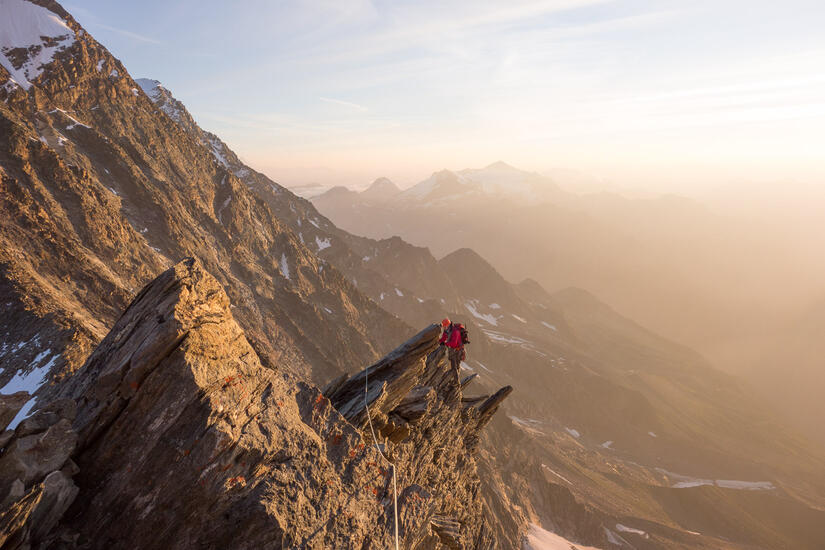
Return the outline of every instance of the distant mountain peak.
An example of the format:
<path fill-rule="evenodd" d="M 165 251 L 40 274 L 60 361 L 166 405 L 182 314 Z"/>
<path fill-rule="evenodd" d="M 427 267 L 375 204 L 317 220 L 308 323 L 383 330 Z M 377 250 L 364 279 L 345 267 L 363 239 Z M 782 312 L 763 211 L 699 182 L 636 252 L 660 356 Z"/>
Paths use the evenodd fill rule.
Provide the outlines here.
<path fill-rule="evenodd" d="M 503 170 L 522 171 L 508 164 L 503 161 L 499 160 L 485 167 L 485 169 L 490 170 Z"/>
<path fill-rule="evenodd" d="M 385 177 L 380 177 L 375 179 L 368 189 L 384 187 L 388 187 L 390 186 L 397 189 L 397 187 L 389 178 Z"/>
<path fill-rule="evenodd" d="M 484 258 L 473 249 L 464 247 L 466 248 L 460 248 L 448 254 L 438 261 L 441 265 L 453 273 L 464 272 L 470 272 L 479 277 L 491 277 L 502 283 L 504 280 L 495 268 Z"/>
<path fill-rule="evenodd" d="M 365 199 L 380 200 L 386 200 L 395 196 L 401 192 L 401 189 L 397 186 L 389 179 L 385 177 L 379 177 L 365 190 L 361 194 Z"/>

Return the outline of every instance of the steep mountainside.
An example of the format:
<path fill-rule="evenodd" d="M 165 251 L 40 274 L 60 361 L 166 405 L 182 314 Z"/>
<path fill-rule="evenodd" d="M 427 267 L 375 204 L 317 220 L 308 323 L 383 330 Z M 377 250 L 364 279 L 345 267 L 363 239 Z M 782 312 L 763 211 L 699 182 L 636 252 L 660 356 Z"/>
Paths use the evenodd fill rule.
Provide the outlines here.
<path fill-rule="evenodd" d="M 7 364 L 5 379 L 40 354 L 43 363 L 61 350 L 56 370 L 75 369 L 104 334 L 133 292 L 164 267 L 184 256 L 196 254 L 223 284 L 236 306 L 235 317 L 264 354 L 289 357 L 293 370 L 327 378 L 356 363 L 373 359 L 407 328 L 361 294 L 348 279 L 317 256 L 318 248 L 309 248 L 238 176 L 214 156 L 214 143 L 184 130 L 175 119 L 173 100 L 157 108 L 118 62 L 55 3 L 46 4 L 75 34 L 31 82 L 28 90 L 10 81 L 0 92 L 0 125 L 4 137 L 0 145 L 0 183 L 2 292 L 15 320 L 3 332 L 9 348 L 0 353 Z M 39 46 L 35 44 L 15 55 L 22 60 Z M 185 123 L 188 115 L 181 111 L 176 118 Z M 25 24 L 13 18 L 2 25 Z M 341 322 L 328 322 L 332 315 Z"/>
<path fill-rule="evenodd" d="M 151 100 L 176 122 L 188 137 L 206 147 L 220 164 L 233 174 L 268 205 L 279 221 L 290 227 L 300 242 L 315 253 L 319 259 L 332 265 L 349 278 L 352 284 L 386 310 L 397 315 L 402 314 L 407 321 L 416 325 L 429 322 L 441 315 L 444 310 L 456 310 L 461 304 L 453 297 L 458 295 L 452 284 L 428 249 L 413 246 L 397 237 L 378 240 L 356 236 L 337 227 L 321 214 L 310 201 L 300 198 L 267 177 L 242 162 L 232 150 L 216 136 L 200 128 L 182 103 L 156 80 L 139 79 Z M 388 179 L 378 178 L 364 194 L 373 198 L 394 196 L 396 188 Z"/>

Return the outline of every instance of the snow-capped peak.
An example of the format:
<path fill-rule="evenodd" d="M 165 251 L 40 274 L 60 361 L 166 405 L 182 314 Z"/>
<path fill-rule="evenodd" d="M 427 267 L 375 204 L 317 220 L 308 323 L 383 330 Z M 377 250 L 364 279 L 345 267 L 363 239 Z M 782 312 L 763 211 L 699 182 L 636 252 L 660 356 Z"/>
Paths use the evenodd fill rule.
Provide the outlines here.
<path fill-rule="evenodd" d="M 154 101 L 160 98 L 163 89 L 160 82 L 156 80 L 145 78 L 139 78 L 134 80 L 141 88 L 144 92 L 148 96 Z"/>
<path fill-rule="evenodd" d="M 32 85 L 31 81 L 37 78 L 43 71 L 43 67 L 52 61 L 56 53 L 65 49 L 73 44 L 76 38 L 75 33 L 61 17 L 46 8 L 24 0 L 0 0 L 0 56 L 0 63 L 9 73 L 11 77 L 7 83 L 15 84 L 27 91 Z"/>
<path fill-rule="evenodd" d="M 159 81 L 145 78 L 139 78 L 134 80 L 152 101 L 156 105 L 168 116 L 177 123 L 181 124 L 184 118 L 185 108 L 174 97 L 168 89 L 163 86 Z"/>

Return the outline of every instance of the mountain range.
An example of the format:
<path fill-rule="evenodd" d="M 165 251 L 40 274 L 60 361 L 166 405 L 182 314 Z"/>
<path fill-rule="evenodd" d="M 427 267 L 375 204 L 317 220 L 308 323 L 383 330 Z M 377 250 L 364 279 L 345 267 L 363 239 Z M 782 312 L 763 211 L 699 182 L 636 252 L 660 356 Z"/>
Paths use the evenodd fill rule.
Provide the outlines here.
<path fill-rule="evenodd" d="M 380 179 L 363 196 L 376 227 L 388 221 L 377 213 L 419 203 L 420 222 L 441 231 L 443 258 L 397 237 L 370 238 L 345 230 L 306 201 L 244 163 L 215 135 L 205 131 L 164 85 L 151 79 L 137 79 L 55 1 L 4 0 L 0 31 L 0 292 L 5 314 L 0 322 L 0 410 L 6 429 L 0 436 L 0 545 L 4 548 L 261 548 L 381 548 L 391 546 L 395 509 L 404 548 L 550 548 L 558 542 L 608 548 L 821 548 L 825 475 L 824 453 L 774 418 L 738 380 L 715 369 L 696 352 L 650 332 L 578 286 L 550 292 L 536 279 L 513 284 L 477 251 L 449 240 L 449 211 L 478 193 L 502 193 L 480 173 L 514 171 L 504 164 L 456 175 L 438 175 L 411 195 Z M 448 368 L 433 323 L 446 316 L 468 324 L 472 342 L 458 376 Z M 533 180 L 506 184 L 526 198 L 542 191 L 562 198 L 565 193 Z M 385 452 L 395 465 L 398 491 L 393 491 Z M 451 207 L 428 205 L 447 196 L 459 197 Z"/>
<path fill-rule="evenodd" d="M 825 436 L 817 419 L 825 413 L 820 396 L 825 389 L 820 376 L 821 363 L 810 350 L 818 344 L 814 334 L 825 326 L 808 312 L 823 299 L 825 267 L 816 237 L 822 225 L 815 221 L 816 202 L 806 195 L 787 201 L 787 207 L 769 209 L 762 205 L 756 187 L 751 198 L 745 189 L 727 202 L 700 201 L 672 195 L 630 198 L 614 193 L 572 193 L 549 178 L 498 162 L 484 168 L 455 171 L 443 170 L 409 188 L 388 195 L 389 183 L 380 179 L 383 195 L 374 195 L 372 186 L 361 193 L 338 187 L 311 199 L 315 205 L 337 225 L 352 232 L 378 238 L 397 235 L 414 244 L 428 247 L 438 258 L 464 246 L 477 251 L 511 280 L 534 279 L 552 291 L 574 286 L 585 288 L 633 319 L 667 337 L 697 350 L 725 371 L 747 378 L 769 405 L 815 440 L 825 444 Z M 779 377 L 776 364 L 785 364 Z"/>

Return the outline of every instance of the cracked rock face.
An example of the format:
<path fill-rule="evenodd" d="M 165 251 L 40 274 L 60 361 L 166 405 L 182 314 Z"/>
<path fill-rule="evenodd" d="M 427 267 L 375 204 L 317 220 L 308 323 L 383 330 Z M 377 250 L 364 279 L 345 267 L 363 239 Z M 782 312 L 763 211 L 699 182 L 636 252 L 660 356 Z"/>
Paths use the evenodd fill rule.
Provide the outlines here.
<path fill-rule="evenodd" d="M 14 429 L 3 432 L 3 443 L 0 455 L 0 548 L 16 549 L 40 546 L 77 495 L 78 489 L 72 479 L 78 469 L 70 457 L 76 446 L 77 436 L 71 424 L 75 416 L 75 405 L 73 400 L 57 400 L 24 420 Z M 19 402 L 29 398 L 27 393 L 23 397 L 4 400 Z M 0 425 L 4 428 L 9 424 L 5 417 Z M 20 409 L 17 404 L 11 409 Z"/>
<path fill-rule="evenodd" d="M 429 326 L 369 369 L 334 384 L 325 394 L 273 364 L 263 363 L 231 315 L 229 300 L 217 281 L 191 258 L 173 266 L 141 291 L 83 367 L 61 386 L 62 402 L 22 422 L 0 460 L 13 462 L 32 437 L 65 443 L 38 467 L 1 468 L 17 474 L 3 481 L 16 496 L 2 516 L 13 528 L 7 538 L 13 548 L 35 543 L 43 547 L 86 548 L 389 548 L 393 543 L 393 501 L 391 468 L 374 446 L 364 405 L 364 377 L 369 374 L 367 389 L 370 414 L 381 448 L 396 465 L 400 540 L 404 548 L 494 548 L 494 540 L 485 519 L 473 451 L 480 430 L 509 391 L 506 387 L 492 397 L 462 400 L 462 386 L 437 346 L 438 326 Z M 37 433 L 25 436 L 27 422 Z"/>

